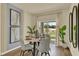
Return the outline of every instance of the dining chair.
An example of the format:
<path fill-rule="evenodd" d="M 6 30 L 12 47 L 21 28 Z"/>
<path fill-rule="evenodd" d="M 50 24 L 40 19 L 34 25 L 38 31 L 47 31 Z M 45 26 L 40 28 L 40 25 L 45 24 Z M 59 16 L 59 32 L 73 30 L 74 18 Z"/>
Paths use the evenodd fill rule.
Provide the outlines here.
<path fill-rule="evenodd" d="M 50 56 L 49 52 L 50 48 L 50 36 L 49 35 L 45 35 L 45 37 L 41 38 L 40 43 L 39 45 L 37 55 L 39 51 L 40 53 L 41 51 L 41 56 L 45 53 L 46 56 L 48 54 Z"/>
<path fill-rule="evenodd" d="M 24 41 L 22 40 L 20 40 L 21 47 L 21 51 L 20 55 L 24 56 L 24 54 L 27 50 L 28 52 L 31 51 L 32 53 L 33 46 L 29 44 L 24 44 Z"/>

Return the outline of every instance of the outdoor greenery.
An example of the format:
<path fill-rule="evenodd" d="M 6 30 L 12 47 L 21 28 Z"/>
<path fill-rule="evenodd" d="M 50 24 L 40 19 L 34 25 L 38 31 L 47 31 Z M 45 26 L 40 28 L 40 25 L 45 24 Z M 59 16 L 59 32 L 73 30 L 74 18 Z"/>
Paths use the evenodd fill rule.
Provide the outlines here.
<path fill-rule="evenodd" d="M 56 37 L 56 30 L 52 30 L 52 32 L 49 32 L 51 38 L 55 39 Z"/>
<path fill-rule="evenodd" d="M 45 26 L 44 24 L 44 28 L 48 28 L 46 27 L 52 28 L 56 28 L 56 25 L 52 25 L 52 26 L 46 24 Z"/>
<path fill-rule="evenodd" d="M 55 32 L 57 31 L 51 29 L 55 29 L 57 27 L 55 25 L 49 26 L 51 25 L 45 24 L 44 27 L 44 32 L 48 32 L 51 38 L 54 39 L 56 38 L 56 33 Z"/>
<path fill-rule="evenodd" d="M 66 36 L 65 30 L 66 32 L 66 25 L 64 25 L 60 28 L 59 29 L 59 35 L 62 41 L 62 43 L 65 43 L 64 38 L 65 34 Z"/>

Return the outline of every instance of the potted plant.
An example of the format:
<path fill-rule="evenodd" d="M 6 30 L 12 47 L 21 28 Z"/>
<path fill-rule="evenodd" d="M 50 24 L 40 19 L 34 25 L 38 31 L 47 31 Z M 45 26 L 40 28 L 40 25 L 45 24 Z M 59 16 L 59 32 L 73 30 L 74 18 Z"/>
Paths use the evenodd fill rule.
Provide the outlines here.
<path fill-rule="evenodd" d="M 36 26 L 34 25 L 35 26 L 30 27 L 32 26 L 28 26 L 29 31 L 28 29 L 27 34 L 28 32 L 30 37 L 34 37 L 37 30 L 36 31 Z"/>
<path fill-rule="evenodd" d="M 65 32 L 66 30 L 66 25 L 64 25 L 60 28 L 59 29 L 59 35 L 61 39 L 61 43 L 62 47 L 66 48 L 67 46 L 65 42 L 64 38 L 66 34 Z"/>

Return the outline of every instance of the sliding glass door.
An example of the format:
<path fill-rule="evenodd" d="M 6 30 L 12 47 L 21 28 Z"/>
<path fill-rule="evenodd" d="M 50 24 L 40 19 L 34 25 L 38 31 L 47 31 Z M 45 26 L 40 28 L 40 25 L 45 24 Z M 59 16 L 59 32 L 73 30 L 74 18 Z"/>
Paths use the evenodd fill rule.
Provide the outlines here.
<path fill-rule="evenodd" d="M 49 21 L 47 22 L 43 22 L 43 32 L 46 33 L 47 32 L 50 36 L 52 38 L 56 38 L 56 21 Z"/>
<path fill-rule="evenodd" d="M 52 41 L 55 46 L 56 42 L 56 21 L 46 21 L 48 22 L 43 22 L 41 23 L 42 29 L 42 33 L 48 33 L 50 35 L 51 41 L 51 43 Z"/>

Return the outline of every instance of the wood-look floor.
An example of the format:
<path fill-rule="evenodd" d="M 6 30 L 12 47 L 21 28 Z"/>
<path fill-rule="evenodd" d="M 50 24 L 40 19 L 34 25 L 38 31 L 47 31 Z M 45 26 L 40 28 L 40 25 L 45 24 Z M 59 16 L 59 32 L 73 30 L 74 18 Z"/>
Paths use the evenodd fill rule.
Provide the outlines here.
<path fill-rule="evenodd" d="M 71 54 L 69 50 L 70 49 L 65 49 L 59 46 L 60 47 L 54 46 L 51 47 L 50 56 L 71 56 Z M 22 49 L 19 48 L 6 54 L 3 56 L 20 56 L 20 50 Z M 26 50 L 25 56 L 32 56 L 32 53 L 30 51 L 29 54 Z"/>

